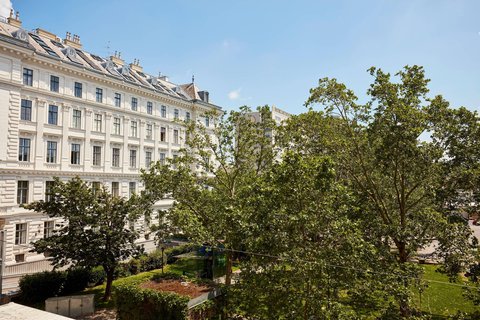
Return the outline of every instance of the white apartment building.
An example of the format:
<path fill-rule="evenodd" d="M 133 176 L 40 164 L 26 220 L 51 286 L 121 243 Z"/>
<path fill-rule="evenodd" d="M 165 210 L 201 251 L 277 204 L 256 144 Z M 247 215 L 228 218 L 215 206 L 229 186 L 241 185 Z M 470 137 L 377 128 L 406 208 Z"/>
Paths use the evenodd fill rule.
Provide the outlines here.
<path fill-rule="evenodd" d="M 209 128 L 213 126 L 213 120 L 205 116 L 206 111 L 221 109 L 209 102 L 209 93 L 198 89 L 194 83 L 179 85 L 169 82 L 167 78 L 145 74 L 138 60 L 128 64 L 118 54 L 105 58 L 83 51 L 79 36 L 68 33 L 64 39 L 40 28 L 30 32 L 24 30 L 18 16 L 12 15 L 0 24 L 0 230 L 4 230 L 4 239 L 0 244 L 4 250 L 3 293 L 15 290 L 20 275 L 52 269 L 44 256 L 29 252 L 31 242 L 48 236 L 55 227 L 56 222 L 43 215 L 21 208 L 20 205 L 45 198 L 53 176 L 68 179 L 77 175 L 93 184 L 102 183 L 114 194 L 127 197 L 141 188 L 139 177 L 140 168 L 148 167 L 151 162 L 173 157 L 184 144 L 185 130 L 182 121 L 199 121 Z M 140 241 L 151 245 L 147 227 L 140 221 L 137 226 L 142 236 Z M 157 204 L 159 209 L 168 207 L 172 202 L 165 201 Z"/>

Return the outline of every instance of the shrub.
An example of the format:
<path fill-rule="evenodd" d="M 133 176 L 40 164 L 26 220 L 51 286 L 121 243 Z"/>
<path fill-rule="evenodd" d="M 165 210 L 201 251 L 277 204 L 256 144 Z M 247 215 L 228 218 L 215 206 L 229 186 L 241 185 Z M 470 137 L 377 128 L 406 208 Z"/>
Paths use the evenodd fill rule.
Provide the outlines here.
<path fill-rule="evenodd" d="M 48 298 L 56 296 L 60 294 L 61 290 L 66 278 L 66 272 L 48 271 L 44 272 L 38 273 L 30 275 L 25 275 L 20 279 L 19 284 L 21 291 L 21 300 L 26 303 L 36 303 L 43 302 Z"/>
<path fill-rule="evenodd" d="M 118 319 L 123 320 L 148 320 L 152 319 L 179 320 L 188 319 L 188 311 L 187 306 L 189 298 L 178 294 L 140 288 L 139 284 L 144 281 L 123 281 L 119 284 L 114 285 L 115 301 L 117 308 Z"/>
<path fill-rule="evenodd" d="M 66 275 L 61 292 L 61 295 L 67 295 L 81 291 L 83 291 L 88 285 L 90 277 L 91 272 L 89 269 L 81 268 L 72 268 L 66 272 Z"/>
<path fill-rule="evenodd" d="M 89 286 L 96 286 L 101 284 L 105 281 L 106 275 L 105 271 L 104 271 L 103 267 L 99 266 L 99 267 L 92 268 L 92 269 L 90 272 L 89 281 L 88 279 Z"/>

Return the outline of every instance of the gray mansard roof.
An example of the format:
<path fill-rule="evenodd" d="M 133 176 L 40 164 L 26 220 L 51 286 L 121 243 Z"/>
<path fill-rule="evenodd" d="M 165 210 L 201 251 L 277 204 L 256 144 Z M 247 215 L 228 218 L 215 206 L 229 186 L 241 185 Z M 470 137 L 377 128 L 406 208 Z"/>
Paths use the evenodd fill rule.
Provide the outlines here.
<path fill-rule="evenodd" d="M 80 39 L 75 35 L 73 38 L 69 35 L 63 40 L 48 31 L 37 29 L 33 31 L 27 31 L 13 24 L 2 21 L 0 21 L 0 42 L 4 41 L 18 45 L 33 50 L 37 54 L 45 56 L 75 66 L 84 68 L 94 72 L 103 74 L 125 82 L 137 85 L 178 98 L 185 100 L 203 102 L 219 109 L 221 108 L 208 102 L 208 93 L 205 94 L 206 91 L 200 91 L 194 83 L 179 85 L 169 82 L 167 77 L 163 76 L 153 76 L 143 72 L 143 68 L 139 65 L 138 61 L 128 64 L 123 61 L 120 57 L 116 55 L 106 58 L 84 51 L 80 43 Z"/>

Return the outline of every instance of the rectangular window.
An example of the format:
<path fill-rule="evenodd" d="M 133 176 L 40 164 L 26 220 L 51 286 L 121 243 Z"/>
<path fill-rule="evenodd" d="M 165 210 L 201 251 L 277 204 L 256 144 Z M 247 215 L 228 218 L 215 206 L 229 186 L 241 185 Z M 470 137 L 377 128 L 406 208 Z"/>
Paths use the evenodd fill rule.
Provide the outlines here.
<path fill-rule="evenodd" d="M 99 88 L 96 88 L 96 102 L 101 103 L 103 102 L 103 89 Z"/>
<path fill-rule="evenodd" d="M 147 124 L 146 127 L 146 138 L 148 139 L 152 139 L 152 124 Z"/>
<path fill-rule="evenodd" d="M 161 117 L 166 118 L 167 112 L 167 107 L 164 105 L 162 105 L 161 108 Z"/>
<path fill-rule="evenodd" d="M 44 233 L 43 237 L 46 238 L 51 237 L 53 235 L 54 227 L 54 221 L 45 221 L 44 224 Z"/>
<path fill-rule="evenodd" d="M 179 117 L 179 110 L 178 109 L 174 109 L 174 118 L 176 121 Z"/>
<path fill-rule="evenodd" d="M 72 123 L 72 127 L 77 129 L 81 129 L 81 110 L 74 109 L 73 112 Z"/>
<path fill-rule="evenodd" d="M 23 84 L 28 86 L 32 86 L 33 84 L 33 70 L 25 68 L 23 70 Z"/>
<path fill-rule="evenodd" d="M 166 140 L 166 129 L 165 127 L 161 127 L 160 130 L 160 141 L 165 142 Z"/>
<path fill-rule="evenodd" d="M 31 121 L 32 109 L 32 101 L 30 100 L 22 99 L 21 102 L 21 110 L 20 114 L 21 116 L 21 120 L 24 120 Z"/>
<path fill-rule="evenodd" d="M 209 127 L 210 123 L 210 119 L 207 115 L 207 117 L 205 117 L 205 126 L 208 127 Z"/>
<path fill-rule="evenodd" d="M 137 164 L 137 150 L 131 149 L 130 152 L 130 167 L 132 168 L 136 168 Z"/>
<path fill-rule="evenodd" d="M 120 124 L 121 119 L 118 117 L 114 117 L 113 124 L 113 134 L 120 135 Z"/>
<path fill-rule="evenodd" d="M 119 167 L 120 165 L 120 149 L 118 148 L 113 148 L 112 151 L 112 166 L 115 167 Z"/>
<path fill-rule="evenodd" d="M 75 97 L 82 98 L 82 83 L 76 82 L 75 81 L 74 88 L 74 93 Z"/>
<path fill-rule="evenodd" d="M 150 151 L 146 151 L 145 154 L 145 163 L 146 167 L 149 167 L 151 163 L 152 159 L 152 152 Z"/>
<path fill-rule="evenodd" d="M 132 97 L 131 104 L 131 108 L 133 111 L 137 111 L 138 107 L 138 99 L 134 97 Z"/>
<path fill-rule="evenodd" d="M 71 143 L 71 164 L 80 164 L 80 144 Z"/>
<path fill-rule="evenodd" d="M 57 142 L 53 141 L 47 141 L 47 149 L 46 162 L 49 163 L 56 163 L 57 147 Z"/>
<path fill-rule="evenodd" d="M 100 166 L 101 164 L 101 146 L 93 146 L 92 159 L 92 164 L 95 166 Z"/>
<path fill-rule="evenodd" d="M 137 137 L 137 121 L 131 121 L 131 129 L 130 136 L 133 137 Z"/>
<path fill-rule="evenodd" d="M 150 114 L 150 116 L 153 112 L 153 103 L 151 102 L 147 102 L 147 114 Z"/>
<path fill-rule="evenodd" d="M 18 181 L 17 188 L 17 203 L 20 204 L 26 204 L 28 201 L 28 196 L 29 182 L 27 181 Z"/>
<path fill-rule="evenodd" d="M 101 187 L 100 182 L 96 181 L 95 182 L 91 182 L 91 189 L 93 194 L 97 194 L 97 193 L 100 189 Z"/>
<path fill-rule="evenodd" d="M 166 155 L 164 152 L 160 152 L 159 155 L 159 160 L 161 165 L 165 165 Z"/>
<path fill-rule="evenodd" d="M 111 187 L 111 194 L 114 196 L 118 197 L 119 195 L 119 182 L 112 182 Z"/>
<path fill-rule="evenodd" d="M 178 144 L 179 142 L 179 131 L 177 130 L 173 130 L 173 143 Z"/>
<path fill-rule="evenodd" d="M 188 123 L 191 119 L 190 112 L 186 112 L 186 117 L 185 118 Z"/>
<path fill-rule="evenodd" d="M 19 138 L 19 151 L 18 160 L 27 162 L 30 161 L 30 150 L 31 140 L 27 138 Z"/>
<path fill-rule="evenodd" d="M 45 201 L 47 202 L 53 199 L 53 195 L 52 194 L 53 187 L 55 182 L 53 181 L 46 181 L 45 188 Z"/>
<path fill-rule="evenodd" d="M 119 93 L 115 93 L 114 98 L 114 104 L 116 107 L 120 107 L 121 105 L 121 94 Z"/>
<path fill-rule="evenodd" d="M 25 254 L 15 254 L 15 261 L 16 263 L 20 263 L 25 262 Z"/>
<path fill-rule="evenodd" d="M 48 112 L 48 124 L 55 125 L 59 124 L 58 123 L 58 106 L 53 105 L 49 105 Z"/>
<path fill-rule="evenodd" d="M 17 245 L 26 244 L 27 238 L 27 223 L 19 223 L 21 224 L 16 224 L 15 235 L 15 245 Z"/>
<path fill-rule="evenodd" d="M 136 183 L 134 182 L 129 182 L 129 196 L 132 196 L 136 191 Z"/>
<path fill-rule="evenodd" d="M 50 91 L 55 92 L 59 92 L 59 77 L 55 76 L 52 75 L 50 78 Z"/>
<path fill-rule="evenodd" d="M 102 115 L 100 114 L 95 114 L 94 117 L 94 131 L 101 132 L 102 132 Z"/>

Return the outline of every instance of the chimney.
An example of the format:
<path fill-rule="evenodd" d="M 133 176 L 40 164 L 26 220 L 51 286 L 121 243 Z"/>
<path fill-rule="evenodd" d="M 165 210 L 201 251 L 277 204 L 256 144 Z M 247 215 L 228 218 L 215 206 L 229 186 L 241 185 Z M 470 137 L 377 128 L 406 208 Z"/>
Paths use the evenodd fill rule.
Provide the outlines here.
<path fill-rule="evenodd" d="M 15 18 L 13 15 L 13 9 L 10 9 L 10 15 L 7 19 L 8 24 L 15 27 L 20 28 L 22 27 L 22 21 L 20 21 L 20 12 L 17 11 L 15 14 Z"/>
<path fill-rule="evenodd" d="M 39 35 L 41 37 L 47 38 L 47 39 L 56 41 L 57 40 L 57 36 L 54 34 L 50 32 L 43 29 L 37 28 L 35 31 L 37 35 Z"/>
<path fill-rule="evenodd" d="M 82 49 L 82 45 L 80 41 L 80 37 L 74 33 L 73 38 L 70 32 L 66 32 L 66 35 L 64 40 L 63 38 L 63 43 L 68 46 L 72 47 L 76 49 Z"/>
<path fill-rule="evenodd" d="M 134 59 L 133 63 L 130 64 L 130 69 L 135 71 L 138 72 L 143 72 L 143 68 L 140 64 L 140 63 L 139 59 Z"/>
<path fill-rule="evenodd" d="M 121 52 L 119 52 L 115 51 L 115 54 L 112 56 L 110 56 L 110 60 L 119 66 L 123 66 L 125 63 L 123 59 L 121 59 Z"/>

